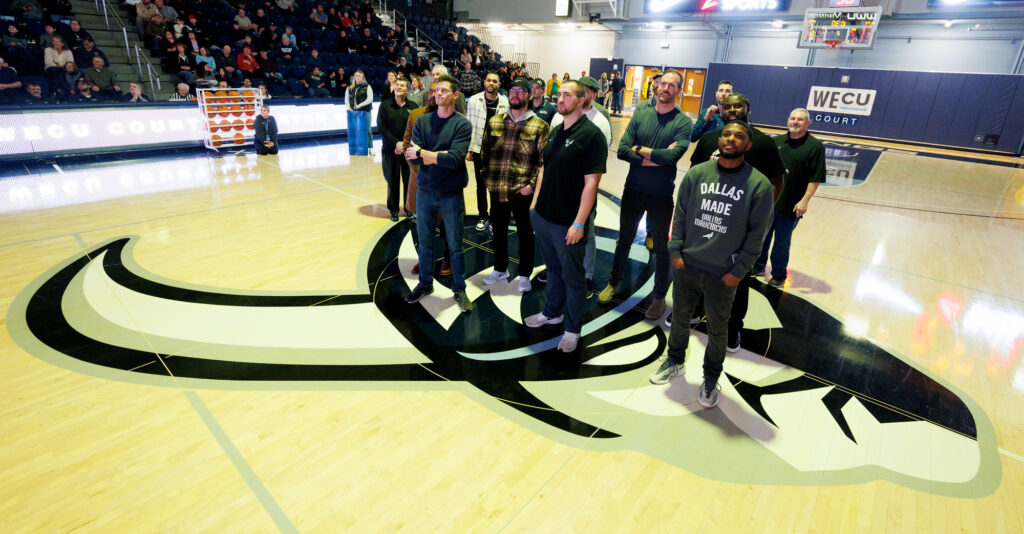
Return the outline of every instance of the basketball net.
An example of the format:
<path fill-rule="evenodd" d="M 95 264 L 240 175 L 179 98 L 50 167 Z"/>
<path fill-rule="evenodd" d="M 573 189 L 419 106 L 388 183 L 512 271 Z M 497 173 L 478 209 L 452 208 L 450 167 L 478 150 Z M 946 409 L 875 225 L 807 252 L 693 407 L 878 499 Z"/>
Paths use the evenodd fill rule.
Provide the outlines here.
<path fill-rule="evenodd" d="M 825 53 L 825 57 L 831 60 L 839 57 L 839 51 L 838 47 L 842 42 L 838 40 L 825 40 L 824 43 L 830 47 L 824 49 Z"/>

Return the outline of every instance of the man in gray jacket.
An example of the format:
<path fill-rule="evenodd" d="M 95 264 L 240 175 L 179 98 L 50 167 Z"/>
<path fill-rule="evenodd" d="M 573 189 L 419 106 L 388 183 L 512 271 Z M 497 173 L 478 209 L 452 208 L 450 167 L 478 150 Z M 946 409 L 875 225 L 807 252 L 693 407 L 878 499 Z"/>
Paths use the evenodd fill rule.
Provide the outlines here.
<path fill-rule="evenodd" d="M 709 409 L 717 404 L 719 395 L 717 385 L 725 355 L 730 311 L 739 280 L 748 273 L 759 254 L 773 215 L 773 189 L 767 177 L 744 161 L 744 153 L 751 148 L 752 129 L 745 121 L 728 122 L 718 139 L 719 159 L 698 164 L 689 170 L 680 185 L 673 219 L 672 238 L 667 247 L 674 270 L 673 305 L 673 320 L 666 357 L 650 377 L 652 383 L 663 384 L 681 373 L 690 336 L 689 319 L 702 295 L 708 319 L 708 339 L 703 366 L 704 382 L 700 387 L 698 402 Z"/>

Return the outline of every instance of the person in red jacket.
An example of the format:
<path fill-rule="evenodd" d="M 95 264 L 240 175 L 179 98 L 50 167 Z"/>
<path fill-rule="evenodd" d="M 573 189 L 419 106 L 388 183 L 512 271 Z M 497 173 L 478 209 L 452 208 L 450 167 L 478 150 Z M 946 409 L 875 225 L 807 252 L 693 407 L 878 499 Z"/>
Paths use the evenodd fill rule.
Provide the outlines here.
<path fill-rule="evenodd" d="M 259 67 L 258 59 L 253 54 L 250 46 L 246 45 L 243 49 L 242 53 L 237 56 L 236 63 L 238 69 L 249 75 L 251 75 L 255 73 Z"/>

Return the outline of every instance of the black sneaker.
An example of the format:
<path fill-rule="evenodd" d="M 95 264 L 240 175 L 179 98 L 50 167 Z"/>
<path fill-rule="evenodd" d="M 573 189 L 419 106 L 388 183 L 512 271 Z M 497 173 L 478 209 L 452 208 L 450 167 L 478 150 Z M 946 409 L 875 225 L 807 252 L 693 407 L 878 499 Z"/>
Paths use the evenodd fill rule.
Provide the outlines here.
<path fill-rule="evenodd" d="M 786 281 L 786 277 L 773 277 L 768 281 L 767 285 L 774 287 L 783 287 Z"/>
<path fill-rule="evenodd" d="M 670 329 L 672 328 L 672 313 L 669 313 L 664 322 L 664 326 Z"/>
<path fill-rule="evenodd" d="M 391 212 L 390 216 L 390 220 L 393 222 L 397 222 L 399 218 L 397 212 Z"/>
<path fill-rule="evenodd" d="M 433 286 L 425 286 L 421 284 L 418 284 L 409 295 L 408 294 L 405 298 L 406 303 L 415 303 L 425 296 L 433 293 Z"/>

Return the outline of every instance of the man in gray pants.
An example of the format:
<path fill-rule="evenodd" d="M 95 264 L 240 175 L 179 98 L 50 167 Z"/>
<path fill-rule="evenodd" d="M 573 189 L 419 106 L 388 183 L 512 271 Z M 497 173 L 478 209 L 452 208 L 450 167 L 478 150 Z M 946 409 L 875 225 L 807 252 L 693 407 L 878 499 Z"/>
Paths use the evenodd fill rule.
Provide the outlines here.
<path fill-rule="evenodd" d="M 700 388 L 698 402 L 707 409 L 717 404 L 719 395 L 717 384 L 725 357 L 728 326 L 732 304 L 740 279 L 748 273 L 759 254 L 773 215 L 773 190 L 768 178 L 744 161 L 744 153 L 751 148 L 752 128 L 745 122 L 737 120 L 727 123 L 718 140 L 719 160 L 700 163 L 689 170 L 680 184 L 673 219 L 672 235 L 668 248 L 674 270 L 673 302 L 673 320 L 668 345 L 668 353 L 650 379 L 653 384 L 664 384 L 681 373 L 690 336 L 689 319 L 702 295 L 708 319 L 708 340 L 704 361 L 704 381 Z"/>

